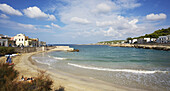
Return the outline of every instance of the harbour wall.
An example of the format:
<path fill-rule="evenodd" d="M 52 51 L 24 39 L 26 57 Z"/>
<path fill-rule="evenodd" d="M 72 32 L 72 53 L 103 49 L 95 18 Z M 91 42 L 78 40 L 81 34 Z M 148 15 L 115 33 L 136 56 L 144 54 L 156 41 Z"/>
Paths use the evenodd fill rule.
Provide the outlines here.
<path fill-rule="evenodd" d="M 168 44 L 163 44 L 165 45 L 161 44 L 163 45 L 153 44 L 112 44 L 108 46 L 119 47 L 130 47 L 139 48 L 148 49 L 152 49 L 161 50 L 170 51 L 170 45 Z"/>
<path fill-rule="evenodd" d="M 20 53 L 27 53 L 41 51 L 45 51 L 49 50 L 56 51 L 67 51 L 74 50 L 74 48 L 70 48 L 69 46 L 53 46 L 51 47 L 16 47 L 14 48 L 15 52 Z"/>

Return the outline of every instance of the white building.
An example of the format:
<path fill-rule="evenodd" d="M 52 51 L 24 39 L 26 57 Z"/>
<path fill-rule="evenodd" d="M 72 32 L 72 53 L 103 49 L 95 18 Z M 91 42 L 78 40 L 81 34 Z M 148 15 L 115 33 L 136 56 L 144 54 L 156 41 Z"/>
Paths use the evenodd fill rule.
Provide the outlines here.
<path fill-rule="evenodd" d="M 30 42 L 30 47 L 38 47 L 39 45 L 39 39 L 37 38 L 33 38 L 29 40 Z"/>
<path fill-rule="evenodd" d="M 150 42 L 151 41 L 152 42 L 156 42 L 157 39 L 155 38 L 151 38 Z"/>
<path fill-rule="evenodd" d="M 15 42 L 16 41 L 12 40 L 12 37 L 8 37 L 7 35 L 0 34 L 0 46 L 10 47 L 14 47 L 15 46 Z"/>
<path fill-rule="evenodd" d="M 170 43 L 170 35 L 167 35 L 167 42 Z"/>
<path fill-rule="evenodd" d="M 8 39 L 0 39 L 0 46 L 3 46 L 8 47 Z"/>
<path fill-rule="evenodd" d="M 147 43 L 151 41 L 151 38 L 144 38 L 144 41 Z"/>
<path fill-rule="evenodd" d="M 137 43 L 141 44 L 145 43 L 144 40 L 144 38 L 139 38 L 138 40 L 137 38 Z"/>
<path fill-rule="evenodd" d="M 133 43 L 131 44 L 137 43 L 137 39 L 132 39 L 134 40 L 129 41 L 129 43 Z"/>
<path fill-rule="evenodd" d="M 166 36 L 159 36 L 158 40 L 157 38 L 157 43 L 167 43 L 168 41 L 168 37 Z"/>
<path fill-rule="evenodd" d="M 29 46 L 29 40 L 28 36 L 25 36 L 25 34 L 16 34 L 18 35 L 14 36 L 14 40 L 16 41 L 16 45 L 19 46 Z"/>
<path fill-rule="evenodd" d="M 44 46 L 46 46 L 46 42 L 40 41 L 39 42 L 39 47 Z"/>
<path fill-rule="evenodd" d="M 137 40 L 137 43 L 141 44 L 146 43 L 155 42 L 156 40 L 156 38 L 141 38 Z"/>

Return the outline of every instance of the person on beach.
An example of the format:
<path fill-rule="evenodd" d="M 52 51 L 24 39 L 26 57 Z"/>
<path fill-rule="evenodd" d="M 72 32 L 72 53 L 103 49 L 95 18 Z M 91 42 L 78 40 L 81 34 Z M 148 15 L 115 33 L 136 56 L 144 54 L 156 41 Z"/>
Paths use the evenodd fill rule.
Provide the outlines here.
<path fill-rule="evenodd" d="M 8 54 L 6 61 L 6 63 L 9 63 L 10 54 L 9 56 Z"/>
<path fill-rule="evenodd" d="M 24 81 L 24 76 L 22 74 L 21 81 Z"/>

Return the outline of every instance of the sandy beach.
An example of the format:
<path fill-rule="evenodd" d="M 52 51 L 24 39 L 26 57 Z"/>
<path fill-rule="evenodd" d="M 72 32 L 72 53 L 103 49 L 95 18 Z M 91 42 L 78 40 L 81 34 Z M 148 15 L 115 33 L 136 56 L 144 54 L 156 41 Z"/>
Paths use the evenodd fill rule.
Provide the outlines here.
<path fill-rule="evenodd" d="M 17 80 L 21 80 L 20 79 L 23 74 L 26 77 L 35 77 L 37 76 L 39 72 L 38 70 L 42 70 L 46 71 L 46 74 L 48 74 L 50 78 L 54 81 L 53 86 L 53 90 L 59 87 L 59 86 L 63 86 L 65 89 L 65 91 L 142 91 L 141 89 L 137 89 L 133 88 L 124 87 L 107 83 L 106 82 L 91 78 L 77 76 L 63 72 L 59 71 L 56 72 L 58 73 L 55 73 L 51 71 L 43 69 L 38 68 L 38 67 L 34 61 L 32 60 L 31 56 L 36 55 L 34 54 L 43 53 L 41 52 L 34 52 L 30 53 L 25 53 L 20 56 L 17 56 L 13 58 L 13 62 L 15 63 L 15 69 L 19 71 L 19 75 L 17 79 Z M 51 52 L 51 50 L 48 51 Z"/>

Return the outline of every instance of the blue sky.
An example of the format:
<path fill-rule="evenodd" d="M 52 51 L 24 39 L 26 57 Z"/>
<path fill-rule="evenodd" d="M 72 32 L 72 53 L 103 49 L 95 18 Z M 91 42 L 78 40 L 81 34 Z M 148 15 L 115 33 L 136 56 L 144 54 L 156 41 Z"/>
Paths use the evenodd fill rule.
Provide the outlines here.
<path fill-rule="evenodd" d="M 134 37 L 143 35 L 149 33 L 151 33 L 158 29 L 166 28 L 170 27 L 170 6 L 168 5 L 170 2 L 169 0 L 0 0 L 0 33 L 5 35 L 14 36 L 19 33 L 23 33 L 28 36 L 32 38 L 37 38 L 48 43 L 68 44 L 76 44 L 95 43 L 101 41 L 112 40 L 125 39 L 128 37 Z"/>

